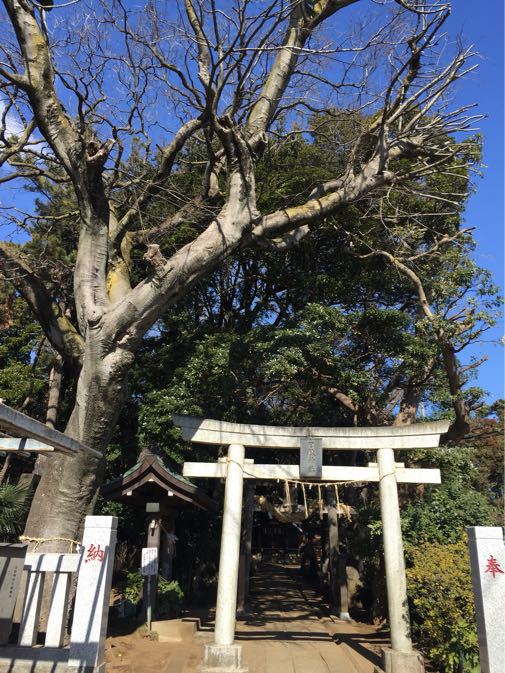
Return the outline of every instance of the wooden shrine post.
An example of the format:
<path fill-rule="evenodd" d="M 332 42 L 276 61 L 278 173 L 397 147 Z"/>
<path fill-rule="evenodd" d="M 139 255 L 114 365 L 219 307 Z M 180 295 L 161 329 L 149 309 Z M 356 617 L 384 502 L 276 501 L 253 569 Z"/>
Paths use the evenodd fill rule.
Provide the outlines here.
<path fill-rule="evenodd" d="M 327 523 L 328 521 L 328 550 L 330 595 L 331 607 L 337 612 L 340 619 L 346 620 L 350 620 L 346 568 L 346 559 L 341 557 L 339 549 L 339 514 L 334 494 L 330 494 L 329 499 Z"/>
<path fill-rule="evenodd" d="M 241 533 L 240 561 L 239 566 L 238 599 L 237 598 L 238 611 L 242 613 L 245 609 L 249 588 L 249 584 L 252 549 L 252 539 L 254 512 L 254 484 L 249 482 L 245 486 L 243 513 L 243 525 Z"/>
<path fill-rule="evenodd" d="M 384 668 L 387 673 L 424 673 L 423 657 L 413 649 L 410 632 L 397 483 L 440 483 L 440 471 L 435 469 L 406 468 L 394 461 L 394 449 L 432 448 L 439 445 L 440 435 L 448 430 L 449 422 L 421 423 L 408 426 L 367 428 L 279 427 L 232 423 L 174 415 L 174 425 L 181 427 L 184 439 L 193 442 L 229 446 L 228 460 L 215 463 L 184 463 L 183 476 L 194 477 L 225 478 L 226 482 L 214 643 L 206 647 L 201 673 L 242 673 L 248 669 L 242 664 L 241 646 L 234 641 L 237 600 L 237 582 L 239 565 L 243 479 L 302 481 L 306 477 L 323 482 L 379 482 L 391 638 L 391 648 L 384 649 Z M 258 464 L 250 463 L 244 472 L 245 446 L 278 449 L 299 447 L 301 451 L 300 465 Z M 339 466 L 323 466 L 322 450 L 377 450 L 377 462 L 365 467 Z"/>

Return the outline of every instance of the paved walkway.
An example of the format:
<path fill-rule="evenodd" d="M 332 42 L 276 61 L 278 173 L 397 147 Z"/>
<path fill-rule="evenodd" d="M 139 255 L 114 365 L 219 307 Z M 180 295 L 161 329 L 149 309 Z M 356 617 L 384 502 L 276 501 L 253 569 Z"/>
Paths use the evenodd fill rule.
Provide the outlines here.
<path fill-rule="evenodd" d="M 243 645 L 245 664 L 249 666 L 250 673 L 373 673 L 376 667 L 380 666 L 380 646 L 387 644 L 387 638 L 372 625 L 341 621 L 329 615 L 316 592 L 310 589 L 302 579 L 297 568 L 279 565 L 265 565 L 252 584 L 248 617 L 237 624 L 237 641 Z"/>
<path fill-rule="evenodd" d="M 275 564 L 265 564 L 252 582 L 247 616 L 237 622 L 237 641 L 243 645 L 244 664 L 249 667 L 249 673 L 373 673 L 380 664 L 380 646 L 388 643 L 385 635 L 372 625 L 337 620 L 326 611 L 319 595 L 303 581 L 297 568 Z M 212 640 L 212 623 L 207 623 L 191 642 L 173 644 L 151 641 L 136 634 L 124 637 L 107 638 L 107 673 L 196 673 L 203 656 L 203 644 Z"/>

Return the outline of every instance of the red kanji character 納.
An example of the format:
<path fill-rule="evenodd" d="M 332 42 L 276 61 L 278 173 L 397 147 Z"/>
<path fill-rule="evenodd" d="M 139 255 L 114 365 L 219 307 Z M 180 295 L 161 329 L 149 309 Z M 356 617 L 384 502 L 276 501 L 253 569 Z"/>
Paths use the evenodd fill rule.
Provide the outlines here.
<path fill-rule="evenodd" d="M 90 561 L 97 560 L 102 563 L 104 556 L 104 552 L 101 548 L 99 543 L 96 548 L 94 544 L 90 544 L 87 550 L 87 555 L 85 561 L 86 563 Z"/>

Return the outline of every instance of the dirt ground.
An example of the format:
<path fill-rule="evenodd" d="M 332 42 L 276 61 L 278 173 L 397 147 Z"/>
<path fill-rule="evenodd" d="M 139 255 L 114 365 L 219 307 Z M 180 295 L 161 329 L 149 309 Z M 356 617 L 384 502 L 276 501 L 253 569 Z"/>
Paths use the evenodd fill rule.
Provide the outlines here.
<path fill-rule="evenodd" d="M 380 647 L 388 644 L 387 635 L 372 625 L 340 620 L 329 614 L 316 591 L 301 580 L 296 568 L 271 564 L 262 568 L 252 583 L 248 613 L 237 622 L 236 640 L 243 645 L 243 660 L 251 673 L 371 673 L 380 669 Z M 210 622 L 191 640 L 181 643 L 164 643 L 151 639 L 142 627 L 131 633 L 117 633 L 108 637 L 106 643 L 107 673 L 195 673 L 202 660 L 204 643 L 212 640 L 212 623 Z"/>
<path fill-rule="evenodd" d="M 106 667 L 107 673 L 194 673 L 202 658 L 202 645 L 188 642 L 175 644 L 158 642 L 147 637 L 144 629 L 140 629 L 130 634 L 108 637 L 106 643 Z"/>

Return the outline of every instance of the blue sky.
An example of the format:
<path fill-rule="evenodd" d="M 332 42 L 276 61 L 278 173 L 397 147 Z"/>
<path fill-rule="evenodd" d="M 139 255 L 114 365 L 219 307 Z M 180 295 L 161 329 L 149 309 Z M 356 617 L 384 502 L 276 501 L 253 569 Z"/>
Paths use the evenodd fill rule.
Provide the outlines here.
<path fill-rule="evenodd" d="M 452 35 L 460 32 L 465 42 L 474 44 L 481 56 L 479 68 L 461 85 L 461 100 L 478 102 L 480 111 L 488 116 L 479 123 L 484 139 L 484 176 L 476 182 L 477 192 L 470 198 L 466 212 L 466 226 L 476 227 L 474 234 L 477 244 L 475 258 L 477 263 L 491 271 L 497 283 L 504 288 L 504 75 L 504 0 L 487 0 L 479 4 L 468 0 L 454 0 L 452 14 L 447 25 Z M 504 346 L 498 342 L 504 333 L 503 322 L 483 337 L 483 342 L 473 349 L 474 355 L 488 354 L 489 360 L 480 367 L 477 383 L 489 392 L 490 400 L 504 396 Z"/>

